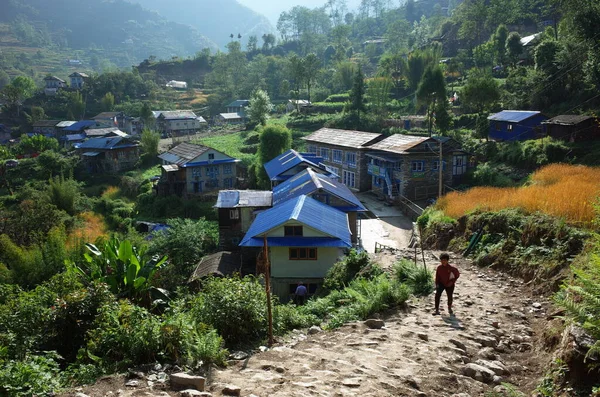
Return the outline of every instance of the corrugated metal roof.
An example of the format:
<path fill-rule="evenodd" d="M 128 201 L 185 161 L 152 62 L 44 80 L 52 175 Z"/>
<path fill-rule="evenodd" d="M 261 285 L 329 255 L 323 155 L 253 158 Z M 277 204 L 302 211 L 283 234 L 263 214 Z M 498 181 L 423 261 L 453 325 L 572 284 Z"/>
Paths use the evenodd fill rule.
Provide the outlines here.
<path fill-rule="evenodd" d="M 121 131 L 116 127 L 113 127 L 109 128 L 103 128 L 87 129 L 85 132 L 86 136 L 91 137 L 102 137 L 110 135 L 120 136 L 124 137 L 128 135 L 127 134 Z"/>
<path fill-rule="evenodd" d="M 580 123 L 594 118 L 593 116 L 585 115 L 560 115 L 545 121 L 544 124 L 568 125 L 576 125 Z"/>
<path fill-rule="evenodd" d="M 55 127 L 62 128 L 68 127 L 76 123 L 76 121 L 60 121 Z"/>
<path fill-rule="evenodd" d="M 325 168 L 319 164 L 323 159 L 315 155 L 311 154 L 300 153 L 292 149 L 290 149 L 272 160 L 264 164 L 265 171 L 271 180 L 277 180 L 277 177 L 283 173 L 304 162 L 307 166 L 320 171 L 329 175 L 330 174 Z"/>
<path fill-rule="evenodd" d="M 188 281 L 189 282 L 213 275 L 222 276 L 230 275 L 241 270 L 241 252 L 236 252 L 222 251 L 209 255 L 205 256 L 200 260 Z"/>
<path fill-rule="evenodd" d="M 516 122 L 520 122 L 534 116 L 541 114 L 539 111 L 532 111 L 510 110 L 505 110 L 498 113 L 492 115 L 488 117 L 488 120 L 497 121 Z"/>
<path fill-rule="evenodd" d="M 79 131 L 96 125 L 96 121 L 94 120 L 81 120 L 83 121 L 78 121 L 75 123 L 65 128 L 65 131 Z"/>
<path fill-rule="evenodd" d="M 63 80 L 56 76 L 49 76 L 44 78 L 45 81 L 51 81 L 49 80 L 58 81 L 64 83 L 66 83 L 65 80 Z"/>
<path fill-rule="evenodd" d="M 523 46 L 527 46 L 533 43 L 542 33 L 540 32 L 535 34 L 523 37 L 520 40 L 520 44 Z"/>
<path fill-rule="evenodd" d="M 322 143 L 338 146 L 358 148 L 365 146 L 383 136 L 380 134 L 361 131 L 347 130 L 325 128 L 321 128 L 310 135 L 302 138 L 307 141 Z"/>
<path fill-rule="evenodd" d="M 413 136 L 401 134 L 394 134 L 370 146 L 369 149 L 380 150 L 393 153 L 404 154 L 408 150 L 430 139 L 429 137 Z"/>
<path fill-rule="evenodd" d="M 284 202 L 302 195 L 307 195 L 322 190 L 347 202 L 350 206 L 344 206 L 345 211 L 367 211 L 363 205 L 349 189 L 346 185 L 335 180 L 314 172 L 311 168 L 306 170 L 298 174 L 277 186 L 273 190 L 273 205 L 275 206 Z"/>
<path fill-rule="evenodd" d="M 236 190 L 220 190 L 217 201 L 215 205 L 216 208 L 230 208 L 253 207 L 271 207 L 273 193 L 270 191 L 237 190 Z"/>
<path fill-rule="evenodd" d="M 166 172 L 174 172 L 179 170 L 179 168 L 177 165 L 173 164 L 169 164 L 167 165 L 162 165 L 162 169 Z"/>
<path fill-rule="evenodd" d="M 248 100 L 236 100 L 225 106 L 228 107 L 244 107 L 249 106 L 250 101 Z"/>
<path fill-rule="evenodd" d="M 94 157 L 99 155 L 101 153 L 99 152 L 86 152 L 82 153 L 83 156 L 90 157 Z"/>
<path fill-rule="evenodd" d="M 241 119 L 245 116 L 239 113 L 220 113 L 219 116 L 226 120 L 233 119 Z"/>
<path fill-rule="evenodd" d="M 273 247 L 333 247 L 348 248 L 348 245 L 343 241 L 339 239 L 330 237 L 267 237 L 268 246 Z M 260 237 L 261 238 L 254 237 L 247 241 L 244 246 L 249 247 L 264 247 L 264 238 Z"/>
<path fill-rule="evenodd" d="M 85 134 L 70 134 L 65 136 L 67 141 L 72 141 L 83 140 L 86 138 Z"/>
<path fill-rule="evenodd" d="M 162 111 L 158 117 L 159 117 L 163 118 L 167 120 L 186 119 L 195 119 L 198 117 L 193 111 L 189 110 L 178 110 L 176 111 Z"/>
<path fill-rule="evenodd" d="M 60 122 L 60 120 L 41 120 L 37 121 L 31 125 L 35 128 L 36 127 L 57 127 Z"/>
<path fill-rule="evenodd" d="M 78 77 L 86 78 L 90 77 L 86 74 L 81 72 L 75 72 L 73 73 L 72 74 L 68 76 L 71 77 Z"/>
<path fill-rule="evenodd" d="M 352 247 L 347 214 L 317 201 L 309 197 L 302 195 L 258 214 L 239 246 L 251 246 L 251 239 L 256 237 L 260 238 L 271 230 L 282 225 L 291 220 L 295 220 L 305 225 L 337 239 L 343 242 L 344 246 Z"/>
<path fill-rule="evenodd" d="M 187 143 L 181 143 L 168 151 L 159 155 L 159 158 L 170 163 L 174 163 L 180 165 L 186 164 L 187 163 L 201 155 L 212 148 L 206 146 Z"/>
<path fill-rule="evenodd" d="M 117 146 L 126 147 L 133 146 L 137 146 L 137 144 L 129 142 L 125 138 L 119 137 L 110 137 L 108 138 L 93 138 L 86 141 L 80 144 L 78 148 L 81 149 L 100 149 L 109 150 L 114 148 Z M 123 142 L 126 145 L 122 145 Z"/>
<path fill-rule="evenodd" d="M 121 112 L 102 112 L 98 114 L 95 116 L 91 118 L 95 120 L 98 119 L 113 119 L 117 117 L 117 116 L 121 114 Z"/>

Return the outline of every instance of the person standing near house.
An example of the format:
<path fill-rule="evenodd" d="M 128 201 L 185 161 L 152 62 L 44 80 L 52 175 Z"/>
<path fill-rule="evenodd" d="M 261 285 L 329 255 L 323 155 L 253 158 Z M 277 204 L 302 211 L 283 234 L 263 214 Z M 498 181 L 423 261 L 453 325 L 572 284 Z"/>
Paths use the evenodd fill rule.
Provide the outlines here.
<path fill-rule="evenodd" d="M 453 301 L 453 294 L 456 282 L 460 275 L 460 274 L 457 268 L 449 264 L 449 254 L 443 252 L 440 256 L 441 264 L 437 267 L 435 279 L 436 290 L 435 299 L 435 311 L 432 315 L 440 315 L 439 309 L 440 301 L 443 291 L 446 291 L 448 302 L 448 311 L 450 315 L 453 315 L 452 305 Z"/>
<path fill-rule="evenodd" d="M 304 286 L 303 282 L 299 282 L 294 295 L 294 300 L 297 306 L 298 305 L 302 305 L 305 303 L 308 292 L 306 286 Z"/>

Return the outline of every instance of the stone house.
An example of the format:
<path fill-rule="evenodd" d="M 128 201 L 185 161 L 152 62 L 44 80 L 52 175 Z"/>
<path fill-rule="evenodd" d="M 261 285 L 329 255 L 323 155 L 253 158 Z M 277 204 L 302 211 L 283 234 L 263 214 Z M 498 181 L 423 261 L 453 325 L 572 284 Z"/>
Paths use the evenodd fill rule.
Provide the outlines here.
<path fill-rule="evenodd" d="M 154 112 L 156 119 L 156 128 L 163 134 L 173 137 L 180 137 L 195 134 L 207 125 L 206 121 L 201 117 L 197 116 L 192 110 L 179 110 L 177 111 L 164 111 Z"/>
<path fill-rule="evenodd" d="M 330 268 L 339 260 L 352 245 L 348 217 L 345 213 L 305 195 L 301 195 L 258 214 L 240 244 L 241 247 L 249 247 L 262 248 L 266 239 L 271 270 L 271 279 L 272 291 L 283 301 L 289 300 L 299 281 L 304 282 L 311 294 L 316 292 Z"/>
<path fill-rule="evenodd" d="M 140 157 L 139 144 L 127 138 L 118 137 L 98 138 L 91 138 L 75 146 L 80 157 L 83 165 L 89 173 L 116 173 L 134 168 Z"/>
<path fill-rule="evenodd" d="M 74 89 L 82 89 L 85 83 L 85 80 L 89 78 L 89 75 L 79 72 L 75 72 L 70 75 L 69 76 L 71 83 L 70 82 L 70 87 Z"/>
<path fill-rule="evenodd" d="M 48 76 L 44 78 L 45 87 L 44 90 L 45 95 L 52 96 L 56 95 L 59 90 L 63 88 L 67 88 L 66 81 L 61 79 L 56 76 Z"/>
<path fill-rule="evenodd" d="M 59 120 L 40 120 L 33 123 L 32 128 L 32 132 L 35 134 L 39 134 L 47 136 L 56 137 L 58 130 L 58 125 L 62 122 Z"/>
<path fill-rule="evenodd" d="M 383 139 L 383 135 L 369 132 L 325 128 L 321 128 L 310 135 L 303 138 L 306 142 L 308 152 L 321 157 L 328 170 L 338 175 L 342 183 L 352 190 L 356 190 L 360 192 L 370 190 L 371 186 L 371 176 L 368 174 L 366 153 L 369 149 L 370 145 Z"/>
<path fill-rule="evenodd" d="M 239 113 L 243 115 L 241 116 L 245 115 L 245 111 L 248 106 L 250 105 L 250 101 L 248 100 L 235 100 L 226 106 L 226 113 Z"/>
<path fill-rule="evenodd" d="M 215 191 L 221 188 L 235 188 L 237 184 L 238 166 L 240 160 L 231 157 L 210 147 L 188 143 L 182 143 L 158 156 L 162 161 L 162 175 L 156 187 L 158 194 L 163 195 L 175 194 L 180 196 L 197 195 Z"/>

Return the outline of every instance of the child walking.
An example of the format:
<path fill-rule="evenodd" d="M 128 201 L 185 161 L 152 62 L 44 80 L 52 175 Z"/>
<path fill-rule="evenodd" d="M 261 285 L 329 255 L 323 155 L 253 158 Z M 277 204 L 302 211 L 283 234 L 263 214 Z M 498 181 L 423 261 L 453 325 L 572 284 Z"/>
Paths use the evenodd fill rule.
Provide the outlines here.
<path fill-rule="evenodd" d="M 432 315 L 438 315 L 440 314 L 439 310 L 440 300 L 443 291 L 446 291 L 448 302 L 448 311 L 450 315 L 453 315 L 452 305 L 453 301 L 453 294 L 456 281 L 459 278 L 460 274 L 457 268 L 449 264 L 449 254 L 443 252 L 440 256 L 441 264 L 437 267 L 435 279 L 436 290 L 435 299 L 435 311 Z"/>

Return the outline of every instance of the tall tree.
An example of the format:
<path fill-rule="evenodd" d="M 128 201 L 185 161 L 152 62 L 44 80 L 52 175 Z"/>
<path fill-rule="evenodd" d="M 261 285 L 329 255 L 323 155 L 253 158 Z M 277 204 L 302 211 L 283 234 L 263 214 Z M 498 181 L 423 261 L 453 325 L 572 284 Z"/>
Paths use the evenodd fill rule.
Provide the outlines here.
<path fill-rule="evenodd" d="M 462 91 L 462 99 L 465 105 L 474 109 L 476 113 L 481 114 L 486 110 L 490 110 L 500 99 L 501 93 L 499 85 L 495 79 L 488 73 L 472 70 L 469 76 L 467 82 Z"/>
<path fill-rule="evenodd" d="M 260 131 L 259 141 L 258 162 L 256 169 L 258 184 L 264 188 L 270 188 L 270 182 L 264 168 L 264 164 L 291 148 L 292 139 L 290 130 L 283 126 L 279 125 L 268 125 Z"/>
<path fill-rule="evenodd" d="M 142 132 L 140 141 L 142 150 L 144 154 L 146 161 L 150 161 L 155 160 L 158 153 L 159 144 L 160 140 L 160 134 L 154 131 L 147 128 L 144 128 Z"/>
<path fill-rule="evenodd" d="M 314 82 L 316 81 L 321 64 L 321 62 L 317 55 L 313 53 L 309 53 L 303 60 L 303 64 L 304 80 L 306 84 L 307 88 L 307 94 L 309 103 L 311 99 L 311 88 Z"/>
<path fill-rule="evenodd" d="M 425 71 L 422 78 L 417 91 L 417 98 L 418 102 L 426 106 L 429 125 L 429 137 L 432 133 L 433 117 L 436 101 L 446 101 L 446 89 L 444 76 L 442 70 L 439 65 L 429 65 Z"/>
<path fill-rule="evenodd" d="M 367 90 L 367 94 L 370 106 L 375 112 L 377 116 L 382 117 L 386 114 L 387 105 L 389 101 L 392 88 L 392 80 L 387 77 L 378 77 L 370 80 Z"/>
<path fill-rule="evenodd" d="M 506 55 L 506 43 L 508 36 L 508 30 L 505 25 L 502 24 L 498 26 L 492 38 L 494 50 L 495 60 L 498 64 L 502 65 L 505 63 Z"/>
<path fill-rule="evenodd" d="M 518 32 L 511 32 L 507 38 L 506 45 L 507 55 L 510 60 L 513 67 L 516 66 L 519 57 L 523 52 L 523 47 L 521 43 L 521 37 Z"/>
<path fill-rule="evenodd" d="M 295 87 L 293 97 L 296 101 L 297 107 L 298 112 L 299 110 L 298 101 L 301 87 L 303 83 L 305 74 L 304 69 L 304 64 L 303 59 L 294 54 L 288 58 L 288 66 L 290 77 L 292 78 L 294 87 Z"/>
<path fill-rule="evenodd" d="M 273 107 L 270 100 L 269 95 L 263 90 L 258 89 L 251 95 L 248 111 L 249 119 L 252 124 L 265 126 L 270 113 Z"/>
<path fill-rule="evenodd" d="M 250 37 L 249 35 L 247 46 L 247 52 L 253 52 L 257 50 L 258 48 L 258 41 L 257 36 L 253 35 L 251 35 Z"/>
<path fill-rule="evenodd" d="M 350 93 L 350 98 L 349 109 L 352 113 L 355 119 L 356 129 L 359 129 L 360 125 L 361 116 L 361 112 L 365 112 L 366 108 L 364 97 L 365 93 L 365 87 L 364 76 L 361 68 L 359 67 L 355 75 L 354 79 L 354 83 L 352 89 Z"/>
<path fill-rule="evenodd" d="M 112 111 L 114 109 L 115 99 L 114 95 L 110 92 L 107 92 L 101 100 L 101 107 L 103 111 L 108 112 Z"/>

